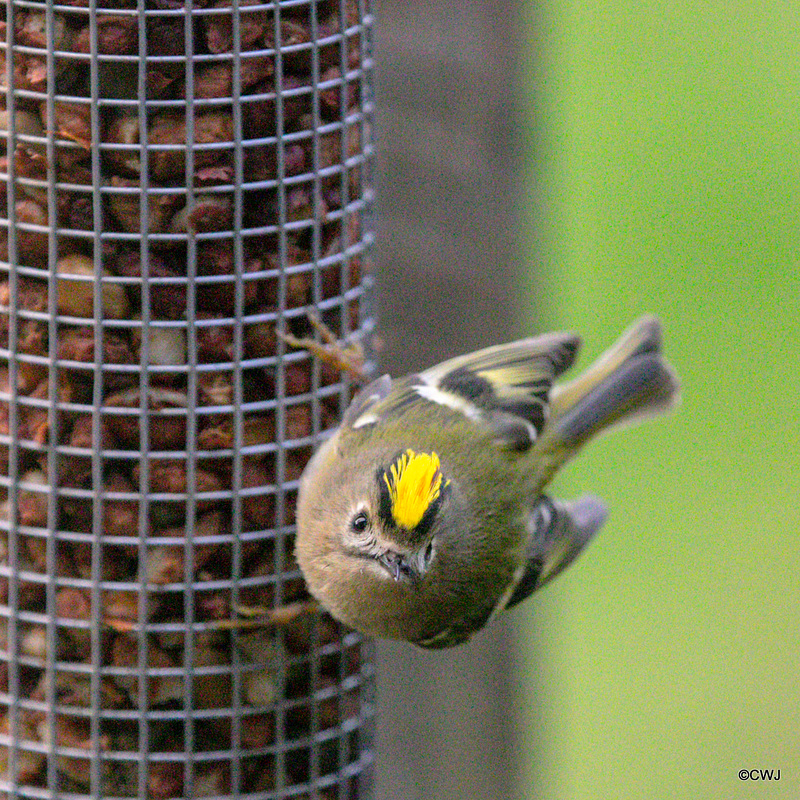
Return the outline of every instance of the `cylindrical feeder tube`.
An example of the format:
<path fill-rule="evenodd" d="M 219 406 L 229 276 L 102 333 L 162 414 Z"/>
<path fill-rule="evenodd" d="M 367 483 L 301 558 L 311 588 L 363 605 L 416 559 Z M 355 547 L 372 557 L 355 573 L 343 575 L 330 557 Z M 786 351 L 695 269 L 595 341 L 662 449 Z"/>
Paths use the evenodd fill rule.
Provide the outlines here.
<path fill-rule="evenodd" d="M 0 83 L 0 460 L 0 796 L 42 798 L 369 798 L 373 710 L 372 644 L 313 608 L 293 557 L 294 504 L 300 475 L 315 446 L 336 426 L 354 388 L 352 379 L 286 344 L 280 333 L 316 337 L 309 311 L 342 338 L 350 336 L 369 347 L 372 121 L 371 0 L 193 0 L 64 0 L 60 3 L 10 0 L 0 7 Z M 260 628 L 226 626 L 250 605 L 274 612 Z"/>

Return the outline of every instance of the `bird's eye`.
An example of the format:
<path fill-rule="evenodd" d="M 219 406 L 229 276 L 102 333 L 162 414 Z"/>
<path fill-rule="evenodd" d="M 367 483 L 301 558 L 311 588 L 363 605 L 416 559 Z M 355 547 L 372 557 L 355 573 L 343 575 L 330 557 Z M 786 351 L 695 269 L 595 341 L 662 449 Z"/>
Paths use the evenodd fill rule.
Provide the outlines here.
<path fill-rule="evenodd" d="M 430 562 L 433 554 L 433 543 L 434 542 L 430 541 L 427 546 L 424 552 L 423 557 L 424 561 L 426 565 Z"/>
<path fill-rule="evenodd" d="M 369 523 L 369 519 L 366 513 L 362 511 L 360 511 L 355 514 L 350 523 L 351 530 L 356 533 L 363 533 L 367 528 Z"/>

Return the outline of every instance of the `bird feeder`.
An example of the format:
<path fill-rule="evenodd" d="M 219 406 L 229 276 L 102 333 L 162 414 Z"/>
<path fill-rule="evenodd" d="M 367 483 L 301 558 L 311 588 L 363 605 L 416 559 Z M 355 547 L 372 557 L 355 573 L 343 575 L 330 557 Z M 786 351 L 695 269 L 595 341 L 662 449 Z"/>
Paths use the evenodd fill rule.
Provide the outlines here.
<path fill-rule="evenodd" d="M 64 0 L 57 3 L 19 0 L 2 4 L 0 159 L 0 793 L 7 798 L 197 798 L 201 797 L 368 798 L 373 708 L 373 657 L 370 643 L 313 608 L 293 558 L 293 525 L 298 479 L 314 448 L 339 419 L 352 389 L 348 377 L 287 344 L 282 335 L 314 336 L 309 311 L 342 337 L 369 338 L 372 114 L 371 10 L 369 0 L 193 0 Z M 264 606 L 262 619 L 240 622 L 241 609 Z"/>

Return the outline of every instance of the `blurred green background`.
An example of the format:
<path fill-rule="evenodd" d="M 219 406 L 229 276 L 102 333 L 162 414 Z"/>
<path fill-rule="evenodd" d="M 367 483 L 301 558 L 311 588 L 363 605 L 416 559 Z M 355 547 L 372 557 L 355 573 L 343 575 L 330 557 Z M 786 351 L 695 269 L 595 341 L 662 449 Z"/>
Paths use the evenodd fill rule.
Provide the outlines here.
<path fill-rule="evenodd" d="M 603 533 L 584 558 L 546 591 L 516 611 L 527 661 L 520 693 L 531 744 L 522 755 L 520 796 L 540 800 L 596 798 L 800 798 L 800 425 L 800 252 L 800 16 L 794 3 L 529 3 L 522 40 L 531 44 L 524 64 L 531 134 L 526 155 L 529 227 L 524 263 L 545 263 L 534 290 L 547 301 L 530 310 L 539 329 L 570 327 L 584 334 L 583 366 L 639 314 L 653 310 L 664 319 L 668 353 L 683 381 L 683 405 L 671 419 L 603 438 L 559 478 L 556 489 L 563 497 L 594 490 L 608 500 L 612 514 Z M 781 768 L 780 782 L 740 782 L 740 768 Z"/>

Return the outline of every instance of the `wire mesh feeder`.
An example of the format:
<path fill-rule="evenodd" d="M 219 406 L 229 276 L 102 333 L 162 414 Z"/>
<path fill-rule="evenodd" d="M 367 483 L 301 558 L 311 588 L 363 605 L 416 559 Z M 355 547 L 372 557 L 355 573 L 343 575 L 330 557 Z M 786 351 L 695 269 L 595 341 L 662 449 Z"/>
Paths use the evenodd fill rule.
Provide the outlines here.
<path fill-rule="evenodd" d="M 335 425 L 351 390 L 340 374 L 286 346 L 275 330 L 309 336 L 308 307 L 339 334 L 369 332 L 367 258 L 370 241 L 371 69 L 369 0 L 195 0 L 31 2 L 3 4 L 3 185 L 0 305 L 0 548 L 0 796 L 5 797 L 170 797 L 367 798 L 372 718 L 372 653 L 368 642 L 303 606 L 305 591 L 292 556 L 291 528 L 298 476 L 321 433 Z M 286 625 L 253 630 L 221 630 L 219 623 L 248 603 L 285 609 Z"/>

